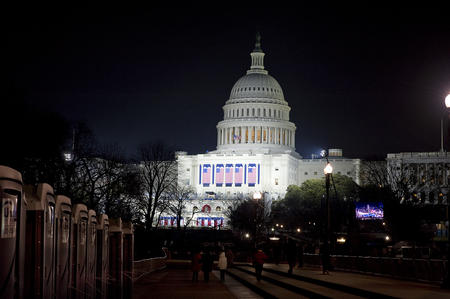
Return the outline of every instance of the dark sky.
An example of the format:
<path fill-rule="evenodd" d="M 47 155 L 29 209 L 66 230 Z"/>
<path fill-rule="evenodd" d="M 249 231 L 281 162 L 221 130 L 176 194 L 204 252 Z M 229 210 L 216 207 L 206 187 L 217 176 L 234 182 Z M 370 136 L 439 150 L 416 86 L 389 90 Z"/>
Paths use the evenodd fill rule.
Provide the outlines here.
<path fill-rule="evenodd" d="M 298 152 L 306 158 L 321 148 L 343 148 L 345 156 L 353 157 L 382 156 L 389 152 L 412 151 L 434 151 L 440 149 L 440 120 L 445 96 L 450 90 L 450 19 L 447 9 L 435 3 L 433 7 L 328 7 L 325 1 L 320 8 L 306 6 L 274 8 L 275 2 L 270 5 L 256 2 L 254 7 L 245 7 L 241 4 L 210 8 L 204 6 L 180 7 L 173 2 L 171 7 L 87 7 L 80 9 L 57 7 L 13 8 L 9 13 L 10 17 L 5 26 L 7 42 L 7 81 L 22 91 L 27 103 L 60 113 L 70 120 L 86 121 L 102 143 L 117 142 L 131 155 L 140 143 L 159 140 L 194 154 L 216 149 L 216 124 L 223 118 L 222 108 L 233 85 L 248 69 L 256 31 L 261 31 L 266 70 L 279 81 L 291 109 L 290 118 L 297 125 L 296 146 Z"/>

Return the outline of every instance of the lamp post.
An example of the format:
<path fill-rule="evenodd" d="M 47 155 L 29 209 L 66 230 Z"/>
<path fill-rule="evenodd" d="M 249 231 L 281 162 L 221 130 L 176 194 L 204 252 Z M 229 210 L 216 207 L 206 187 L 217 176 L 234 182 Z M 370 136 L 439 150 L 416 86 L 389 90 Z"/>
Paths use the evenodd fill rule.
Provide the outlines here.
<path fill-rule="evenodd" d="M 447 207 L 446 211 L 447 227 L 447 263 L 446 272 L 444 275 L 444 279 L 442 285 L 443 288 L 449 289 L 450 287 L 450 233 L 449 202 L 449 198 L 447 194 Z M 443 154 L 444 150 L 444 139 L 443 135 L 444 127 L 443 129 L 444 115 L 441 120 L 441 151 Z M 450 107 L 450 92 L 446 97 L 444 102 L 445 102 L 447 118 L 450 118 L 450 115 L 448 110 Z M 449 121 L 449 119 L 447 119 L 446 128 L 447 126 L 447 138 L 449 138 L 450 136 L 450 131 L 449 133 L 450 128 L 448 127 Z"/>
<path fill-rule="evenodd" d="M 330 177 L 332 173 L 333 169 L 331 163 L 329 163 L 327 158 L 327 163 L 324 169 L 326 185 L 326 236 L 326 245 L 324 246 L 329 246 L 331 227 L 330 214 L 329 188 L 330 190 Z M 327 250 L 327 251 L 329 255 L 329 250 Z"/>
<path fill-rule="evenodd" d="M 444 117 L 447 117 L 447 139 L 450 137 L 450 134 L 448 124 L 450 116 L 448 112 L 448 110 L 450 107 L 450 93 L 446 96 L 445 100 L 445 104 L 446 108 L 444 115 L 441 118 L 441 152 L 444 152 Z M 448 145 L 448 139 L 446 142 L 446 145 Z"/>
<path fill-rule="evenodd" d="M 254 193 L 253 194 L 253 198 L 255 201 L 256 202 L 255 217 L 254 221 L 255 221 L 254 241 L 254 246 L 257 246 L 259 235 L 261 222 L 263 217 L 260 217 L 260 207 L 261 203 L 260 200 L 263 199 L 263 193 L 261 192 L 256 192 Z"/>

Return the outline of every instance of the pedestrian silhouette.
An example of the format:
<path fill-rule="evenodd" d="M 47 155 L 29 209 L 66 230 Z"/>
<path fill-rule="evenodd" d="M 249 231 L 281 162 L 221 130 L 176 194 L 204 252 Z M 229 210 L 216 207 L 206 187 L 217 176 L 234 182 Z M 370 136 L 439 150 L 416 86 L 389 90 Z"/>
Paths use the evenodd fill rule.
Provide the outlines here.
<path fill-rule="evenodd" d="M 322 266 L 323 274 L 329 274 L 330 262 L 329 250 L 329 246 L 327 242 L 324 242 L 321 247 L 320 249 L 320 253 L 322 262 Z"/>
<path fill-rule="evenodd" d="M 222 282 L 225 280 L 225 274 L 227 267 L 227 258 L 225 254 L 225 251 L 222 249 L 219 255 L 218 264 L 218 265 L 220 272 L 220 278 Z"/>
<path fill-rule="evenodd" d="M 301 243 L 298 244 L 297 253 L 298 266 L 299 268 L 303 267 L 303 257 L 304 251 L 303 244 Z"/>
<path fill-rule="evenodd" d="M 233 253 L 231 249 L 228 249 L 226 253 L 227 263 L 227 268 L 232 268 L 233 266 L 234 261 L 234 257 Z"/>
<path fill-rule="evenodd" d="M 253 256 L 253 264 L 254 264 L 257 281 L 260 281 L 262 276 L 263 265 L 266 259 L 268 258 L 266 254 L 260 249 L 259 248 Z"/>
<path fill-rule="evenodd" d="M 210 250 L 205 250 L 205 253 L 203 254 L 201 259 L 202 269 L 204 276 L 204 281 L 207 282 L 209 281 L 209 274 L 212 270 L 213 260 L 212 261 L 212 256 Z"/>
<path fill-rule="evenodd" d="M 292 274 L 292 272 L 296 262 L 296 244 L 294 240 L 292 239 L 288 239 L 288 241 L 286 251 L 287 259 L 289 267 L 288 274 Z"/>
<path fill-rule="evenodd" d="M 193 271 L 192 280 L 193 282 L 197 282 L 198 280 L 198 274 L 201 269 L 201 261 L 202 257 L 199 251 L 200 250 L 195 250 L 193 256 L 192 255 L 191 267 L 192 273 Z"/>

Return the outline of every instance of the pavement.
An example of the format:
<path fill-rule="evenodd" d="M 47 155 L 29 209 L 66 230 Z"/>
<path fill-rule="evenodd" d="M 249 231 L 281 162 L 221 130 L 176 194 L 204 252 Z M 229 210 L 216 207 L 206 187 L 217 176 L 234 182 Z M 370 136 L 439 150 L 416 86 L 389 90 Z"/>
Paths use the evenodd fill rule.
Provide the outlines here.
<path fill-rule="evenodd" d="M 226 274 L 225 282 L 222 283 L 219 278 L 220 276 L 218 271 L 213 271 L 208 282 L 203 281 L 203 273 L 199 272 L 199 282 L 192 282 L 192 272 L 188 269 L 166 269 L 143 276 L 134 283 L 133 294 L 133 299 L 156 298 L 160 299 L 177 298 L 193 298 L 200 299 L 204 298 L 213 299 L 231 298 L 248 299 L 258 299 L 262 298 L 246 287 Z"/>
<path fill-rule="evenodd" d="M 317 268 L 307 268 L 294 268 L 293 274 L 304 278 L 308 281 L 312 281 L 317 280 L 321 282 L 326 282 L 322 285 L 329 283 L 331 287 L 334 284 L 346 286 L 350 288 L 372 292 L 376 294 L 384 295 L 397 298 L 450 298 L 450 290 L 443 290 L 439 285 L 433 284 L 410 281 L 378 276 L 338 271 L 330 271 L 330 275 L 323 275 L 321 269 Z M 274 265 L 276 264 L 265 264 L 264 268 L 268 270 L 270 269 L 281 272 L 288 274 L 288 265 L 284 264 Z M 263 271 L 263 277 L 265 273 L 271 273 L 268 271 Z"/>
<path fill-rule="evenodd" d="M 253 275 L 254 269 L 247 263 L 238 264 L 239 268 L 243 269 L 247 272 L 236 269 L 230 269 L 231 276 L 227 275 L 224 283 L 219 280 L 219 271 L 213 271 L 209 282 L 203 281 L 203 273 L 199 272 L 199 282 L 192 282 L 192 273 L 188 266 L 188 261 L 179 261 L 168 265 L 167 269 L 145 275 L 134 283 L 133 299 L 150 298 L 211 298 L 215 299 L 228 298 L 236 298 L 249 299 L 266 297 L 275 298 L 306 298 L 310 297 L 333 298 L 444 298 L 450 298 L 450 290 L 441 289 L 438 285 L 363 274 L 337 271 L 331 271 L 329 275 L 323 275 L 319 268 L 295 268 L 291 277 L 287 274 L 288 264 L 264 264 L 263 280 L 258 283 Z M 265 292 L 257 292 L 262 288 Z"/>

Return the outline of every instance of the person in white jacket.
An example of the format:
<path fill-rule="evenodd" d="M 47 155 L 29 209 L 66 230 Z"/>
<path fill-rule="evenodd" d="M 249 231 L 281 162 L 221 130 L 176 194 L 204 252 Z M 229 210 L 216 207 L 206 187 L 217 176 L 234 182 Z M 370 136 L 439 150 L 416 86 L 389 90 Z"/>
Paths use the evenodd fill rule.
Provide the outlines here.
<path fill-rule="evenodd" d="M 218 266 L 218 267 L 220 271 L 220 278 L 222 282 L 225 280 L 225 272 L 227 268 L 227 260 L 224 249 L 223 251 L 222 249 L 219 255 Z"/>

